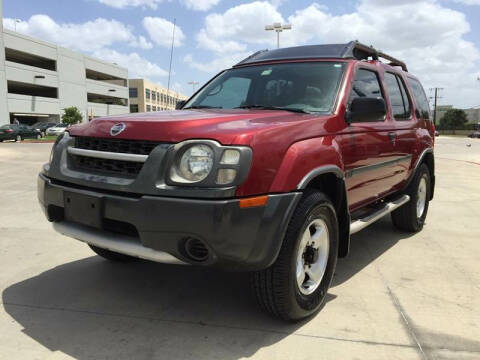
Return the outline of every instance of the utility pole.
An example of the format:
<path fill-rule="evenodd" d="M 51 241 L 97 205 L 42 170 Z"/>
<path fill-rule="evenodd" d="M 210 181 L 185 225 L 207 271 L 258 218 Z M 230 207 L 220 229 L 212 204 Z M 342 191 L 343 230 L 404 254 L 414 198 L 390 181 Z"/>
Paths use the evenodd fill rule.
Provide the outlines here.
<path fill-rule="evenodd" d="M 175 33 L 176 23 L 176 19 L 174 19 L 173 25 L 173 29 L 172 40 L 170 58 L 169 69 L 168 80 L 167 91 L 167 95 L 169 95 L 170 86 L 171 74 L 172 61 L 173 55 L 174 45 Z"/>
<path fill-rule="evenodd" d="M 430 88 L 431 91 L 434 91 L 434 98 L 433 96 L 434 104 L 434 110 L 433 121 L 434 125 L 437 125 L 436 121 L 437 113 L 437 103 L 438 99 L 442 99 L 441 98 L 438 93 L 439 93 L 440 90 L 443 90 L 443 88 L 436 87 L 434 88 Z M 432 97 L 431 98 L 432 100 Z"/>
<path fill-rule="evenodd" d="M 195 93 L 195 87 L 200 83 L 197 81 L 191 81 L 187 83 L 190 85 L 192 85 L 193 89 L 193 93 L 191 94 Z"/>
<path fill-rule="evenodd" d="M 265 28 L 266 31 L 275 31 L 277 34 L 277 48 L 281 47 L 280 46 L 280 33 L 285 30 L 290 30 L 292 29 L 292 25 L 290 24 L 286 24 L 282 25 L 281 23 L 275 23 L 272 25 L 266 25 Z"/>

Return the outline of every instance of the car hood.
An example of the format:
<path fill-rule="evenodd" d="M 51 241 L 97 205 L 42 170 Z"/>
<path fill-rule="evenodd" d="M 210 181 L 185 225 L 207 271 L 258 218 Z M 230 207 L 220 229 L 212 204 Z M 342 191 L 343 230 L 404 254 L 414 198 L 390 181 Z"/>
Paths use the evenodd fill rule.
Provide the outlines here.
<path fill-rule="evenodd" d="M 295 113 L 281 110 L 215 109 L 203 109 L 199 110 L 184 110 L 153 112 L 121 115 L 95 119 L 88 123 L 73 126 L 68 130 L 72 136 L 84 136 L 108 138 L 113 137 L 110 133 L 112 126 L 121 123 L 125 124 L 124 130 L 114 137 L 119 139 L 144 140 L 174 143 L 189 139 L 214 139 L 223 144 L 247 144 L 259 132 L 286 126 L 292 126 L 318 117 L 318 115 Z"/>

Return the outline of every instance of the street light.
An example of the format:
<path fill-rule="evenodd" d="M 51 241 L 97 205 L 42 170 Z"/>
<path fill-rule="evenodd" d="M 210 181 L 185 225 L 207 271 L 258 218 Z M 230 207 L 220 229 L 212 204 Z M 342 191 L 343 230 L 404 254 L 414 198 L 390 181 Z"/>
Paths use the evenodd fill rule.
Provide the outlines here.
<path fill-rule="evenodd" d="M 279 37 L 280 37 L 280 33 L 285 30 L 290 30 L 292 29 L 292 25 L 290 24 L 286 24 L 282 25 L 281 23 L 275 23 L 272 25 L 266 25 L 265 28 L 266 31 L 275 31 L 277 34 L 277 48 L 281 47 L 280 46 Z"/>
<path fill-rule="evenodd" d="M 192 85 L 193 89 L 193 93 L 195 93 L 195 88 L 197 84 L 198 86 L 199 82 L 197 81 L 191 81 L 187 83 L 190 85 Z"/>
<path fill-rule="evenodd" d="M 19 19 L 14 19 L 14 24 L 15 32 L 17 32 L 17 23 L 21 23 L 21 20 Z"/>

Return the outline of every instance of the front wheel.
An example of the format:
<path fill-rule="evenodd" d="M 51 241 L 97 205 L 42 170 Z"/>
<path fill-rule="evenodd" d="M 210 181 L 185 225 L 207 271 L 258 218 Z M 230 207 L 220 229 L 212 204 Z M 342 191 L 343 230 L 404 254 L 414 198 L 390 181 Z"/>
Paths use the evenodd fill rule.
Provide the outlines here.
<path fill-rule="evenodd" d="M 288 227 L 281 250 L 275 263 L 267 269 L 252 274 L 252 286 L 258 302 L 262 308 L 276 316 L 289 321 L 300 320 L 317 312 L 323 306 L 336 266 L 338 251 L 338 224 L 334 207 L 326 195 L 320 192 L 307 190 L 304 195 L 293 215 Z"/>
<path fill-rule="evenodd" d="M 407 189 L 406 194 L 410 196 L 410 201 L 391 213 L 392 221 L 395 227 L 402 231 L 417 232 L 422 229 L 427 215 L 431 192 L 431 182 L 430 171 L 426 164 L 422 164 L 418 169 L 411 183 Z"/>

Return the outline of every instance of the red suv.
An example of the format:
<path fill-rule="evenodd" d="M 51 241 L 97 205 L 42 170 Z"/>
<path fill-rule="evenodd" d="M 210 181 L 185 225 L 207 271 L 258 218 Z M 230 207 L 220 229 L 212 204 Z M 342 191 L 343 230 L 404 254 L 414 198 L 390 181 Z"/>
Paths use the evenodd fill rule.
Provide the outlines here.
<path fill-rule="evenodd" d="M 87 243 L 99 255 L 110 260 L 125 261 L 141 258 L 158 262 L 216 267 L 220 269 L 252 272 L 254 292 L 262 308 L 284 319 L 295 320 L 311 315 L 321 308 L 334 273 L 337 259 L 348 255 L 351 235 L 389 213 L 397 229 L 414 232 L 422 229 L 434 190 L 434 129 L 426 96 L 419 81 L 409 73 L 403 62 L 357 42 L 345 44 L 305 46 L 258 52 L 213 78 L 176 111 L 153 112 L 104 118 L 70 128 L 54 145 L 50 162 L 44 166 L 38 180 L 38 197 L 47 217 L 58 232 Z"/>

